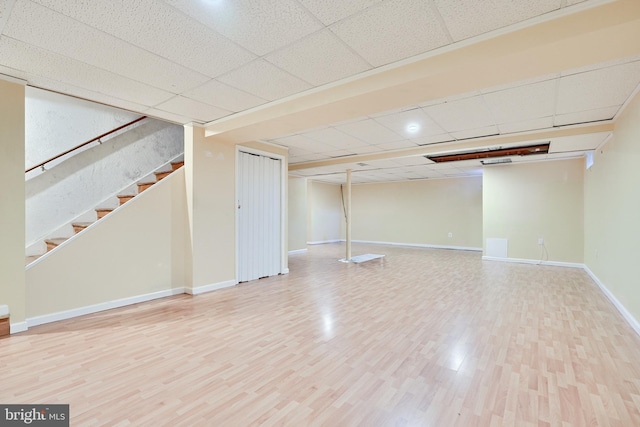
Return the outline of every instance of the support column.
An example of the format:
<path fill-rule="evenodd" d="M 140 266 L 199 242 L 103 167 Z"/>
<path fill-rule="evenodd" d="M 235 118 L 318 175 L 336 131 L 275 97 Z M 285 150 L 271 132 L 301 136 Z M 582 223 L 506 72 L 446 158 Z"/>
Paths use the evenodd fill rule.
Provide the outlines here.
<path fill-rule="evenodd" d="M 346 255 L 345 259 L 348 263 L 350 261 L 352 256 L 351 251 L 351 175 L 352 169 L 347 169 L 346 173 L 347 181 L 346 185 L 347 189 L 346 202 Z"/>
<path fill-rule="evenodd" d="M 25 183 L 24 179 L 25 161 L 25 83 L 15 79 L 4 79 L 0 77 L 0 182 L 2 186 L 0 208 L 0 269 L 0 310 L 6 318 L 6 311 L 9 311 L 11 333 L 19 332 L 27 329 L 26 320 L 25 254 Z"/>
<path fill-rule="evenodd" d="M 185 177 L 187 210 L 189 225 L 189 239 L 186 257 L 186 289 L 188 293 L 196 294 L 223 287 L 234 285 L 236 280 L 235 219 L 235 146 L 216 141 L 214 137 L 205 138 L 203 127 L 187 125 L 185 129 Z"/>

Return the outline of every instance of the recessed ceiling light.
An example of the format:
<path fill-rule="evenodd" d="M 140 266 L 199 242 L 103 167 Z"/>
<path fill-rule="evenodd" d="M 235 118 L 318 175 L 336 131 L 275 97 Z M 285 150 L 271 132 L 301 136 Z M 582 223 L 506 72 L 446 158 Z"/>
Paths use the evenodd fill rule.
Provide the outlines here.
<path fill-rule="evenodd" d="M 419 131 L 420 130 L 420 126 L 417 124 L 409 124 L 406 129 L 410 133 L 415 133 Z"/>

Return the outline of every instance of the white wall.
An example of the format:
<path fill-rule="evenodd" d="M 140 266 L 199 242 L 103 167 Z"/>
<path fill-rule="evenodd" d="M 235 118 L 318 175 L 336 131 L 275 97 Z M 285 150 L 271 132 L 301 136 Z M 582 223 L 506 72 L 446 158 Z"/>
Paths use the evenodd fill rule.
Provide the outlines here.
<path fill-rule="evenodd" d="M 0 197 L 0 305 L 9 305 L 11 325 L 22 322 L 25 318 L 25 296 L 24 251 L 25 242 L 24 231 L 24 187 L 23 183 L 24 145 L 24 85 L 7 81 L 0 78 L 0 163 L 0 182 L 2 186 Z"/>
<path fill-rule="evenodd" d="M 341 198 L 340 187 L 339 185 L 328 184 L 307 180 L 307 210 L 308 214 L 307 231 L 307 241 L 313 243 L 333 241 L 341 239 L 341 225 L 344 220 Z"/>
<path fill-rule="evenodd" d="M 48 159 L 75 146 L 140 117 L 140 115 L 99 104 L 27 86 L 25 104 L 25 169 Z"/>
<path fill-rule="evenodd" d="M 307 182 L 306 178 L 289 177 L 288 180 L 288 250 L 291 251 L 305 249 L 307 240 Z"/>
<path fill-rule="evenodd" d="M 476 249 L 482 246 L 482 177 L 470 177 L 466 178 L 439 179 L 352 185 L 352 239 L 358 240 L 404 244 L 415 244 Z"/>
<path fill-rule="evenodd" d="M 147 119 L 138 126 L 94 148 L 81 152 L 26 182 L 26 243 L 29 245 L 45 237 L 53 231 L 66 224 L 84 212 L 93 208 L 108 197 L 150 173 L 166 162 L 182 153 L 184 148 L 184 133 L 182 127 L 152 119 Z"/>
<path fill-rule="evenodd" d="M 508 239 L 508 258 L 525 259 L 534 261 L 545 260 L 549 261 L 581 264 L 583 260 L 583 191 L 584 159 L 578 159 L 543 162 L 520 163 L 485 167 L 483 173 L 483 229 L 485 244 L 487 238 L 501 238 Z M 543 238 L 548 255 L 544 254 L 543 249 L 538 243 L 538 238 Z"/>
<path fill-rule="evenodd" d="M 596 152 L 593 166 L 585 172 L 585 237 L 584 256 L 585 264 L 635 319 L 636 323 L 640 320 L 640 280 L 638 272 L 638 264 L 640 255 L 640 95 L 636 95 L 616 122 L 613 139 L 600 150 Z"/>

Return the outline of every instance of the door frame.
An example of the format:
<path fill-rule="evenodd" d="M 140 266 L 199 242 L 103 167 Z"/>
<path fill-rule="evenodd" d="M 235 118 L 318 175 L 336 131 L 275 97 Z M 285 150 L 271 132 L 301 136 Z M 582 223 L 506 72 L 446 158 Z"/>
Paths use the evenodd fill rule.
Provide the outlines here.
<path fill-rule="evenodd" d="M 285 264 L 286 259 L 285 225 L 286 211 L 286 189 L 287 167 L 287 161 L 286 156 L 262 150 L 244 146 L 236 145 L 235 156 L 235 197 L 234 201 L 235 219 L 235 282 L 238 283 L 239 273 L 239 210 L 237 207 L 239 200 L 239 153 L 242 152 L 272 158 L 280 161 L 280 176 L 281 180 L 280 185 L 280 248 L 280 274 L 288 274 L 289 271 Z"/>

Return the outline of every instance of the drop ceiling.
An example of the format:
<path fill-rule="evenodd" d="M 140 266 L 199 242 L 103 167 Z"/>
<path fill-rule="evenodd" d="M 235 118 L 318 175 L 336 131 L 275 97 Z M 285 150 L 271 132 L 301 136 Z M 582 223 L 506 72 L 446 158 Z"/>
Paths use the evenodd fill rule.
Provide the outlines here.
<path fill-rule="evenodd" d="M 0 73 L 25 80 L 28 84 L 179 123 L 201 123 L 211 127 L 304 96 L 321 96 L 340 84 L 382 85 L 382 73 L 428 55 L 443 55 L 483 40 L 575 15 L 612 3 L 632 15 L 639 11 L 632 0 L 571 0 L 494 0 L 487 2 L 464 0 L 121 0 L 0 0 Z M 458 164 L 444 169 L 405 154 L 411 149 L 439 144 L 444 152 L 462 141 L 508 135 L 534 132 L 613 119 L 640 84 L 640 47 L 623 50 L 612 46 L 609 60 L 586 64 L 518 81 L 508 80 L 469 91 L 464 80 L 455 95 L 418 100 L 414 94 L 398 92 L 391 106 L 359 116 L 333 117 L 331 121 L 301 129 L 307 119 L 298 115 L 294 132 L 251 136 L 289 148 L 293 174 L 333 182 L 343 179 L 348 157 L 385 153 L 389 159 L 373 161 L 365 169 L 354 167 L 355 182 L 475 175 L 482 172 L 477 164 Z M 593 149 L 608 137 L 608 132 L 552 138 L 549 158 L 576 156 Z M 343 159 L 338 165 L 314 167 L 314 162 Z M 524 56 L 522 67 L 536 68 Z"/>

